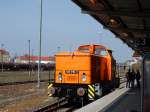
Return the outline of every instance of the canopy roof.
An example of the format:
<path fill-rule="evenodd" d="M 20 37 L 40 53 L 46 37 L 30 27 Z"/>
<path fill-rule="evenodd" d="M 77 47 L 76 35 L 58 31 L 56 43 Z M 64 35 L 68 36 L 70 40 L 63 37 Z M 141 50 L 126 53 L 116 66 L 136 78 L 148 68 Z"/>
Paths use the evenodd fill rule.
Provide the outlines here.
<path fill-rule="evenodd" d="M 109 30 L 116 35 L 117 38 L 119 38 L 130 47 L 134 50 L 139 52 L 142 53 L 146 52 L 150 52 L 150 0 L 71 0 L 79 6 L 81 7 L 82 14 L 83 13 L 88 14 L 98 21 L 99 22 L 104 26 L 104 28 Z"/>

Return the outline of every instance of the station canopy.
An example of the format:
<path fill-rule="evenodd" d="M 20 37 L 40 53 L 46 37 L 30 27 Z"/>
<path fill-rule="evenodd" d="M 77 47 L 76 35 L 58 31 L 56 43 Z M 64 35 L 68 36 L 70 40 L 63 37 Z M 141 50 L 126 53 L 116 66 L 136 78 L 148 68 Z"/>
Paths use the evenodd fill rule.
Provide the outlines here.
<path fill-rule="evenodd" d="M 104 28 L 109 30 L 116 35 L 117 38 L 119 38 L 130 47 L 134 50 L 141 53 L 150 52 L 150 0 L 71 0 L 75 3 L 81 8 L 81 12 L 87 14 L 88 14 L 98 21 L 99 22 L 104 26 Z"/>

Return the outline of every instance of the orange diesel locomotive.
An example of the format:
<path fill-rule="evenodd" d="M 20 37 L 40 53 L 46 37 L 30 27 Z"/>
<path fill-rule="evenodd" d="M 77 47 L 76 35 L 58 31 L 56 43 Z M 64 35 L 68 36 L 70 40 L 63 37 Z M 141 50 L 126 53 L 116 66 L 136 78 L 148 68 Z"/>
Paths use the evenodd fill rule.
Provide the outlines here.
<path fill-rule="evenodd" d="M 115 67 L 116 63 L 112 55 L 112 51 L 109 49 L 101 45 L 82 45 L 74 52 L 61 52 L 56 54 L 56 67 L 55 74 L 54 83 L 50 83 L 48 87 L 48 92 L 49 96 L 67 97 L 73 99 L 83 98 L 86 99 L 94 99 L 98 98 L 107 93 L 114 88 L 119 86 L 119 81 L 117 77 L 115 75 Z"/>

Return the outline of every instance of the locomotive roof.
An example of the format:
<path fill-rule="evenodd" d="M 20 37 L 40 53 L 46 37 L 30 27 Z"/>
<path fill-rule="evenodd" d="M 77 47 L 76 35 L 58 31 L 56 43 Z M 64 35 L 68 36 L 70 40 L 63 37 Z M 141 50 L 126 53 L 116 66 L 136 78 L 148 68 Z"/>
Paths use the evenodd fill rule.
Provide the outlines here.
<path fill-rule="evenodd" d="M 79 48 L 84 47 L 82 48 L 86 47 L 93 46 L 97 48 L 101 48 L 105 49 L 110 50 L 110 49 L 102 45 L 96 44 L 88 44 L 84 45 L 80 45 Z"/>

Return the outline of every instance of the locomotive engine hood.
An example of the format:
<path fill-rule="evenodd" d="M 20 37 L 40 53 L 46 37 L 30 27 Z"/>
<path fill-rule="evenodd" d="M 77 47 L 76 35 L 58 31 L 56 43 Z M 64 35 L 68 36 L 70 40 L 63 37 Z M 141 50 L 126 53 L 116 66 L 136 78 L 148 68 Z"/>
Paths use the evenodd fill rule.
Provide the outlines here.
<path fill-rule="evenodd" d="M 80 83 L 84 84 L 86 83 L 90 83 L 90 73 L 89 73 L 91 69 L 91 64 L 90 66 L 91 61 L 91 57 L 90 53 L 84 53 L 76 51 L 77 52 L 61 52 L 56 54 L 56 66 L 55 81 L 59 83 L 74 83 L 72 84 Z"/>

